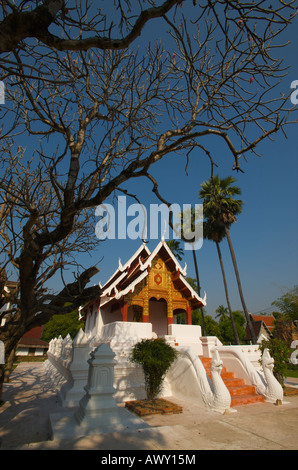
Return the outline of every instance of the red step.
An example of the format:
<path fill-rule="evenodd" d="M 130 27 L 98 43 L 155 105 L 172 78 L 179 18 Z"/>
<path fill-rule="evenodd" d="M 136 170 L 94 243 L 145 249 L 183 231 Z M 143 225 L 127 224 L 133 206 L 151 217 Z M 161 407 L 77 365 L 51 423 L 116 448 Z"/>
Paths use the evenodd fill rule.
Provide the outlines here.
<path fill-rule="evenodd" d="M 244 380 L 239 378 L 235 377 L 234 373 L 227 370 L 225 366 L 222 369 L 221 376 L 224 382 L 230 393 L 231 397 L 231 407 L 255 403 L 263 402 L 265 401 L 264 396 L 257 394 L 254 386 L 245 384 Z M 199 356 L 201 361 L 203 364 L 207 374 L 211 380 L 211 358 L 207 358 Z"/>
<path fill-rule="evenodd" d="M 251 394 L 249 395 L 243 395 L 235 397 L 232 397 L 231 403 L 231 407 L 238 407 L 236 406 L 251 404 L 262 403 L 265 401 L 264 396 L 256 394 Z"/>

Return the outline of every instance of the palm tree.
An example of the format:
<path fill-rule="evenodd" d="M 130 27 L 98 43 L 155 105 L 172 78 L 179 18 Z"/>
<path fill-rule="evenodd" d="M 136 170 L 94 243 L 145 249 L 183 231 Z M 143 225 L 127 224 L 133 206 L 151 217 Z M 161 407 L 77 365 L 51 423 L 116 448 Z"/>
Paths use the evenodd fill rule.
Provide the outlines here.
<path fill-rule="evenodd" d="M 223 306 L 224 305 L 219 305 L 219 306 L 216 310 L 217 315 L 214 317 L 217 318 L 219 317 L 220 320 L 223 319 L 227 318 L 228 310 L 229 309 Z"/>
<path fill-rule="evenodd" d="M 184 252 L 180 245 L 180 241 L 175 239 L 171 240 L 168 240 L 166 243 L 168 247 L 169 247 L 177 259 L 180 261 L 182 260 L 182 256 L 184 255 Z"/>
<path fill-rule="evenodd" d="M 228 290 L 226 278 L 222 256 L 220 247 L 220 243 L 225 236 L 225 228 L 221 225 L 220 225 L 213 220 L 209 214 L 209 218 L 204 223 L 204 237 L 215 242 L 217 250 L 219 260 L 224 284 L 225 294 L 231 321 L 236 344 L 240 344 L 239 336 L 234 319 L 233 313 L 231 308 Z"/>
<path fill-rule="evenodd" d="M 230 234 L 230 226 L 237 221 L 236 216 L 242 212 L 243 200 L 233 198 L 241 194 L 241 189 L 233 184 L 236 180 L 234 177 L 229 176 L 222 179 L 217 175 L 201 184 L 201 188 L 199 195 L 203 200 L 204 216 L 211 219 L 212 222 L 220 226 L 224 227 L 227 240 L 233 263 L 239 294 L 246 319 L 252 339 L 256 344 L 256 338 L 245 302 L 238 268 Z"/>
<path fill-rule="evenodd" d="M 175 226 L 177 230 L 180 226 L 182 239 L 188 243 L 192 246 L 192 252 L 195 270 L 197 285 L 197 291 L 199 296 L 201 297 L 201 287 L 200 282 L 198 265 L 196 256 L 195 243 L 191 241 L 190 237 L 195 233 L 196 215 L 197 215 L 194 209 L 189 210 L 185 210 L 180 214 L 180 218 L 181 222 Z M 203 332 L 203 336 L 207 336 L 207 332 L 206 328 L 205 319 L 203 308 L 201 308 L 202 328 Z"/>

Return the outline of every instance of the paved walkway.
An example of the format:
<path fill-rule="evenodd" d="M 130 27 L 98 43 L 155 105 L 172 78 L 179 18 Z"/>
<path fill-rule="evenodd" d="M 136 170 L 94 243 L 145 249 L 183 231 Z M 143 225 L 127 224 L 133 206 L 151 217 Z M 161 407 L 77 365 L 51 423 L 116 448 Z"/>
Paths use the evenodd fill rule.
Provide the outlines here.
<path fill-rule="evenodd" d="M 46 376 L 43 363 L 21 363 L 12 374 L 10 383 L 5 385 L 2 399 L 6 401 L 0 408 L 0 450 L 17 449 L 37 450 L 41 449 L 56 450 L 123 450 L 154 450 L 158 451 L 173 450 L 193 451 L 198 450 L 298 450 L 297 424 L 298 420 L 298 395 L 286 397 L 282 406 L 267 403 L 250 405 L 239 407 L 235 413 L 222 415 L 182 401 L 168 397 L 183 407 L 183 413 L 174 415 L 155 415 L 144 419 L 152 427 L 140 430 L 109 433 L 68 440 L 51 440 L 49 421 L 49 414 L 63 411 L 56 394 Z M 294 384 L 298 384 L 298 379 L 287 379 Z"/>

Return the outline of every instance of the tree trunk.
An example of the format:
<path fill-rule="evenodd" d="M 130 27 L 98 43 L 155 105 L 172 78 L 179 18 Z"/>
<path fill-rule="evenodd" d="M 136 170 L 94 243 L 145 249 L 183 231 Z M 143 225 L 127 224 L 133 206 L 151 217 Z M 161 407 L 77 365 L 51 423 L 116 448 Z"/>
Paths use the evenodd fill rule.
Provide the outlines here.
<path fill-rule="evenodd" d="M 198 267 L 194 249 L 192 249 L 193 256 L 195 269 L 197 283 L 198 293 L 200 297 L 201 295 L 200 293 L 201 289 L 200 284 Z M 206 328 L 205 324 L 205 320 L 204 315 L 203 308 L 199 309 L 201 310 L 202 324 L 203 336 L 207 336 Z"/>
<path fill-rule="evenodd" d="M 245 302 L 242 289 L 239 273 L 236 261 L 236 259 L 231 239 L 229 230 L 227 226 L 225 226 L 225 230 L 229 247 L 235 272 L 238 288 L 239 293 L 243 309 L 249 330 L 254 344 L 256 344 L 257 340 L 255 334 L 247 308 Z"/>
<path fill-rule="evenodd" d="M 3 381 L 4 379 L 4 369 L 5 365 L 4 364 L 0 364 L 0 404 L 2 400 Z"/>
<path fill-rule="evenodd" d="M 220 247 L 218 242 L 215 242 L 216 244 L 219 259 L 221 268 L 224 286 L 226 298 L 227 303 L 230 315 L 230 317 L 232 324 L 234 335 L 236 344 L 239 345 L 240 343 L 239 338 L 234 319 L 230 303 L 226 279 L 224 268 Z"/>
<path fill-rule="evenodd" d="M 12 350 L 9 355 L 6 362 L 5 367 L 3 381 L 3 383 L 8 383 L 13 368 L 13 364 L 15 359 L 15 355 L 17 346 L 17 344 Z"/>
<path fill-rule="evenodd" d="M 18 324 L 17 323 L 14 327 L 10 327 L 6 334 L 2 334 L 1 340 L 3 341 L 5 350 L 5 364 L 0 364 L 0 399 L 1 401 L 2 393 L 3 383 L 8 383 L 10 375 L 12 370 L 15 353 L 18 343 L 22 336 L 20 332 Z"/>

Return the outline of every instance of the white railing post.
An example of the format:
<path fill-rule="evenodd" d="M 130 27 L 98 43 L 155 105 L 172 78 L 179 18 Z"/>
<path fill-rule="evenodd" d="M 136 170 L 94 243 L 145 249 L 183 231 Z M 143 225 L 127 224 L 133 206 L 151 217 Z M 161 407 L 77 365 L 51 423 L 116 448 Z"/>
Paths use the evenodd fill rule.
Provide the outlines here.
<path fill-rule="evenodd" d="M 88 375 L 89 365 L 87 361 L 90 356 L 91 349 L 88 343 L 87 336 L 81 328 L 73 341 L 73 358 L 69 368 L 72 378 L 72 386 L 66 392 L 63 398 L 62 405 L 66 407 L 71 407 L 78 406 L 79 402 L 85 393 L 85 387 L 87 383 Z"/>

